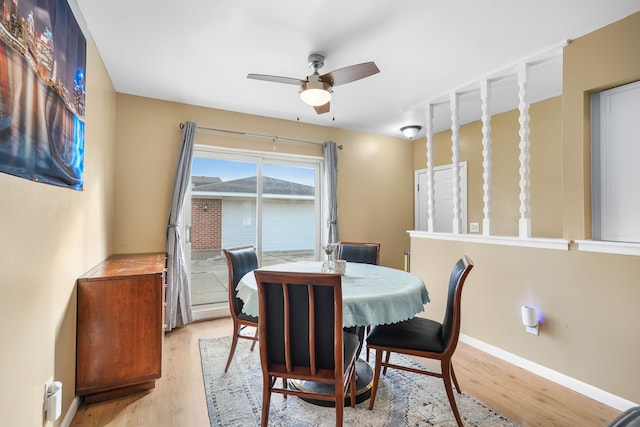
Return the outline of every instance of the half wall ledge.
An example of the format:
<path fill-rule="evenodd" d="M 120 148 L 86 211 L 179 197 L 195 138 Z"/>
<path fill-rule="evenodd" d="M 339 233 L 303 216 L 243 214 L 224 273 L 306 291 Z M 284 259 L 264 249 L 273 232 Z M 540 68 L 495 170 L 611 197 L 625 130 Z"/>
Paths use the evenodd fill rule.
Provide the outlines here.
<path fill-rule="evenodd" d="M 616 254 L 623 255 L 640 256 L 640 243 L 622 242 L 601 241 L 593 240 L 575 240 L 578 246 L 578 250 L 588 252 L 594 252 Z"/>
<path fill-rule="evenodd" d="M 408 232 L 411 238 L 420 238 L 438 240 L 458 241 L 467 242 L 499 245 L 508 246 L 513 246 L 560 250 L 569 250 L 570 241 L 564 239 L 542 238 L 521 238 L 516 236 L 512 237 L 508 236 L 490 236 L 470 234 L 464 234 L 442 233 L 414 230 L 409 230 Z"/>

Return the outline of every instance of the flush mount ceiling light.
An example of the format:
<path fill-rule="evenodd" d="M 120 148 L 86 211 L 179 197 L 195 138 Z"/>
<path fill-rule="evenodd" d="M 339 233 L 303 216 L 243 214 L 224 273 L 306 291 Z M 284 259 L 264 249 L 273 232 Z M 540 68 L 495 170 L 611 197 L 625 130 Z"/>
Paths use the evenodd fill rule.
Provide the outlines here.
<path fill-rule="evenodd" d="M 309 75 L 309 80 L 301 85 L 301 91 L 300 96 L 303 102 L 304 102 L 308 105 L 315 107 L 327 104 L 331 99 L 331 87 L 328 83 L 320 81 L 318 74 Z"/>
<path fill-rule="evenodd" d="M 421 130 L 421 126 L 415 125 L 409 125 L 401 128 L 400 130 L 405 137 L 409 139 L 411 139 L 415 138 L 420 131 Z"/>

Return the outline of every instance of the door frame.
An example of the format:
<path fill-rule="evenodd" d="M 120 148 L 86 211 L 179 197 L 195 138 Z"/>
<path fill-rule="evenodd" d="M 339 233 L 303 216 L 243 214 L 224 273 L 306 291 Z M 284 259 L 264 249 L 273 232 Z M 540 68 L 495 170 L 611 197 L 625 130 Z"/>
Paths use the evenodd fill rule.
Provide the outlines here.
<path fill-rule="evenodd" d="M 316 170 L 314 183 L 316 190 L 315 216 L 317 220 L 314 232 L 314 251 L 316 260 L 320 257 L 320 245 L 322 237 L 322 224 L 326 224 L 327 216 L 324 199 L 323 158 L 318 156 L 299 155 L 217 147 L 196 144 L 194 148 L 193 157 L 205 157 L 202 153 L 208 153 L 217 159 L 233 161 L 249 162 L 255 162 L 257 166 L 257 172 L 258 182 L 262 179 L 263 163 L 292 166 L 312 166 Z M 190 201 L 192 196 L 191 185 L 189 185 L 183 209 L 182 231 L 186 237 L 184 248 L 187 265 L 187 272 L 190 279 L 191 276 L 191 205 Z M 256 249 L 258 253 L 259 266 L 262 265 L 262 235 L 260 231 L 262 227 L 262 195 L 261 188 L 257 188 L 256 199 L 256 216 Z M 202 309 L 193 311 L 193 321 L 230 316 L 228 304 L 220 304 L 219 307 Z"/>

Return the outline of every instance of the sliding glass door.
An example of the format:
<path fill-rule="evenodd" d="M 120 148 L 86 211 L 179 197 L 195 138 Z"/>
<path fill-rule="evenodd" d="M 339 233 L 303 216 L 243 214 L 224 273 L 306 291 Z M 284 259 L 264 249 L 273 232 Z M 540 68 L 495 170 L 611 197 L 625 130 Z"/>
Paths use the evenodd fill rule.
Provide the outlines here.
<path fill-rule="evenodd" d="M 261 237 L 260 248 L 262 265 L 270 265 L 289 261 L 310 260 L 315 259 L 315 250 L 319 245 L 316 240 L 318 236 L 319 209 L 316 180 L 318 173 L 317 169 L 307 164 L 273 163 L 273 159 L 270 163 L 263 162 L 261 218 Z"/>
<path fill-rule="evenodd" d="M 226 315 L 228 286 L 227 268 L 222 249 L 247 245 L 257 247 L 260 266 L 284 262 L 316 259 L 319 245 L 321 208 L 320 203 L 320 158 L 249 153 L 195 146 L 192 171 L 191 202 L 185 210 L 185 217 L 190 229 L 190 248 L 186 249 L 190 256 L 192 304 L 196 319 Z"/>

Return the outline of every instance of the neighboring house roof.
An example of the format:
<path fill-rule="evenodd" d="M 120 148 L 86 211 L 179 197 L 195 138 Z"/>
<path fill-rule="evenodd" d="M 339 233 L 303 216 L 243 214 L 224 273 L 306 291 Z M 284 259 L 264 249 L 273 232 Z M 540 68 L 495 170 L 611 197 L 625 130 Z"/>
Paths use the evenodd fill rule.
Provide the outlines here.
<path fill-rule="evenodd" d="M 257 186 L 257 176 L 234 180 L 204 184 L 196 187 L 193 189 L 202 192 L 229 193 L 248 193 L 255 194 Z M 263 187 L 263 194 L 270 194 L 295 195 L 313 196 L 315 193 L 315 187 L 269 177 L 262 177 Z"/>
<path fill-rule="evenodd" d="M 192 185 L 194 189 L 196 189 L 203 185 L 211 184 L 214 183 L 218 183 L 222 181 L 219 177 L 197 176 L 192 176 L 191 179 Z"/>

